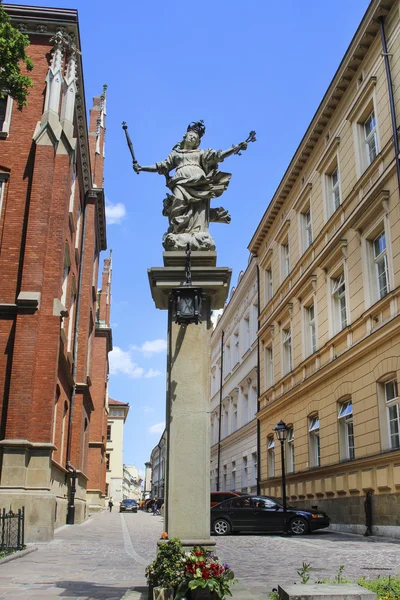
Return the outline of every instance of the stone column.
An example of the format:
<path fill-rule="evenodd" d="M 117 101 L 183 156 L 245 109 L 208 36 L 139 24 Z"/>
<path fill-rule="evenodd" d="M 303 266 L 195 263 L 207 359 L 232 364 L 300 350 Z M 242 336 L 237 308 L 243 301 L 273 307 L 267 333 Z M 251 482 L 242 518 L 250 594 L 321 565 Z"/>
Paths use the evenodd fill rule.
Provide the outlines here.
<path fill-rule="evenodd" d="M 149 269 L 149 276 L 152 295 L 157 308 L 169 310 L 166 425 L 167 431 L 167 447 L 165 521 L 169 537 L 179 537 L 183 545 L 190 546 L 199 544 L 210 546 L 215 544 L 210 537 L 210 409 L 209 387 L 210 363 L 211 310 L 223 307 L 229 288 L 231 269 L 215 266 L 217 256 L 212 252 L 193 252 L 191 256 L 192 286 L 203 290 L 205 297 L 203 304 L 203 320 L 201 324 L 180 325 L 173 322 L 173 307 L 171 299 L 171 291 L 183 285 L 185 281 L 185 252 L 164 252 L 164 267 Z"/>

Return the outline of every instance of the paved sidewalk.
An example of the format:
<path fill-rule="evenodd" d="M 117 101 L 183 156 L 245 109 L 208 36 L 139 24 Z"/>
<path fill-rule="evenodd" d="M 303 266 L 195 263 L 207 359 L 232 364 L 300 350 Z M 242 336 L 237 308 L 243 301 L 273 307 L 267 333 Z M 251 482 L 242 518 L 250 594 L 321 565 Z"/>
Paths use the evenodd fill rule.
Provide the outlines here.
<path fill-rule="evenodd" d="M 54 600 L 59 598 L 65 600 L 123 600 L 148 600 L 144 570 L 146 565 L 154 559 L 158 540 L 163 529 L 163 519 L 140 511 L 136 514 L 120 514 L 116 511 L 94 514 L 84 525 L 66 526 L 57 531 L 54 542 L 40 545 L 37 551 L 22 558 L 0 566 L 0 600 Z M 361 576 L 374 577 L 380 573 L 386 575 L 400 573 L 400 542 L 378 538 L 369 538 L 321 531 L 309 536 L 288 538 L 260 535 L 236 535 L 217 539 L 216 551 L 223 560 L 231 565 L 239 582 L 233 589 L 233 600 L 266 600 L 271 588 L 281 584 L 298 582 L 299 578 L 296 572 L 304 561 L 312 565 L 312 580 L 335 576 L 340 565 L 345 564 L 345 575 L 354 580 Z"/>

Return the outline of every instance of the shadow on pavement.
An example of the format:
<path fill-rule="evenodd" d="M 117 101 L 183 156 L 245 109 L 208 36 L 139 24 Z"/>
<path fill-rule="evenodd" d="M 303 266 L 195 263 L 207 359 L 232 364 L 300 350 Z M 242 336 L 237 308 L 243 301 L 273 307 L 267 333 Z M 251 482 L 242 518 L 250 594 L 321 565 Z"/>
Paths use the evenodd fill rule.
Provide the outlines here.
<path fill-rule="evenodd" d="M 91 600 L 121 600 L 127 594 L 127 600 L 147 600 L 148 596 L 148 588 L 141 586 L 132 587 L 128 586 L 119 587 L 97 584 L 93 582 L 79 581 L 73 581 L 63 580 L 56 583 L 56 587 L 64 589 L 59 598 L 87 598 Z"/>

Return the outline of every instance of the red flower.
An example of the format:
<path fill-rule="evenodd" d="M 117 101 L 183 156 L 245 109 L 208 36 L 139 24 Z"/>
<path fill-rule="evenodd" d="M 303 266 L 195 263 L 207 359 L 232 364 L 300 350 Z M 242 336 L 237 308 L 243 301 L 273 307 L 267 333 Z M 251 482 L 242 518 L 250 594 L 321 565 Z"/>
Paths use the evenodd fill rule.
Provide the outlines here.
<path fill-rule="evenodd" d="M 202 556 L 202 552 L 198 551 L 196 551 L 195 554 L 197 556 Z"/>

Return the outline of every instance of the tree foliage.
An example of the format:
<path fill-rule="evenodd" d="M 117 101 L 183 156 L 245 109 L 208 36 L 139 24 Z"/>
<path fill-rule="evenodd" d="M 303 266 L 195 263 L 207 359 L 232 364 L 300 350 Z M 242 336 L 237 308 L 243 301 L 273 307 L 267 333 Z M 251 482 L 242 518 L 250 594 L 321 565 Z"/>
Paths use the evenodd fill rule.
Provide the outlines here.
<path fill-rule="evenodd" d="M 28 36 L 23 34 L 11 24 L 11 20 L 1 4 L 0 0 L 0 98 L 9 95 L 16 100 L 19 110 L 21 110 L 27 103 L 28 90 L 33 86 L 32 79 L 28 76 L 21 73 L 21 65 L 24 64 L 29 72 L 33 69 L 33 63 L 26 53 L 26 49 L 29 44 L 29 40 Z"/>

